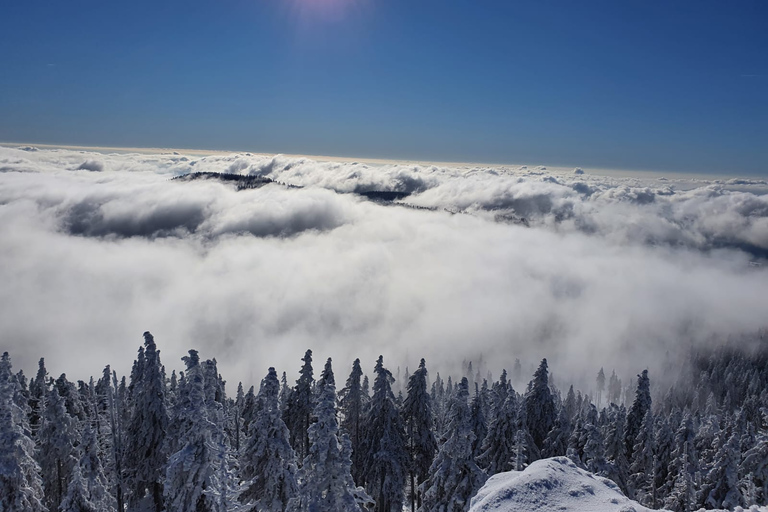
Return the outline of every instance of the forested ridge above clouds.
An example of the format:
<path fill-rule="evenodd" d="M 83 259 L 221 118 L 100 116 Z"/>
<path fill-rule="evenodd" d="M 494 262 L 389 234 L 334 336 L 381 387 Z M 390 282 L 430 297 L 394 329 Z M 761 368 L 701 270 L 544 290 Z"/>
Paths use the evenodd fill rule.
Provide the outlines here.
<path fill-rule="evenodd" d="M 768 498 L 768 353 L 761 338 L 752 349 L 723 348 L 691 354 L 673 386 L 652 385 L 653 371 L 644 370 L 629 383 L 602 368 L 586 393 L 560 381 L 552 383 L 547 359 L 541 361 L 527 385 L 518 364 L 494 378 L 482 362 L 463 362 L 461 374 L 447 376 L 428 372 L 426 360 L 396 380 L 380 356 L 369 375 L 357 359 L 344 383 L 336 378 L 330 357 L 317 375 L 311 349 L 305 352 L 297 381 L 292 385 L 272 367 L 258 386 L 239 385 L 231 395 L 214 359 L 203 360 L 195 349 L 183 358 L 184 370 L 167 372 L 152 334 L 146 332 L 129 376 L 120 377 L 108 367 L 88 382 L 49 377 L 43 359 L 33 379 L 13 370 L 8 352 L 0 360 L 0 465 L 0 510 L 141 510 L 376 511 L 399 512 L 403 509 L 467 511 L 472 498 L 492 474 L 523 469 L 536 460 L 564 455 L 582 469 L 611 480 L 626 496 L 647 507 L 674 511 L 766 505 Z"/>

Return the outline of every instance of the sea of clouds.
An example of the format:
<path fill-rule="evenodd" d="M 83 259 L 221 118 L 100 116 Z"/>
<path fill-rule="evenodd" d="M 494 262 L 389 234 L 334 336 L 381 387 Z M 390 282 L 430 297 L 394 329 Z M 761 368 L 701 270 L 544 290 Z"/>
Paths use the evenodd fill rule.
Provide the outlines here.
<path fill-rule="evenodd" d="M 345 375 L 353 358 L 360 357 L 367 372 L 381 353 L 391 369 L 417 366 L 423 356 L 430 368 L 456 374 L 463 360 L 482 361 L 495 377 L 520 357 L 526 376 L 546 356 L 556 379 L 595 375 L 601 365 L 627 378 L 649 365 L 652 375 L 668 374 L 678 353 L 714 344 L 755 342 L 768 326 L 768 183 L 762 180 L 602 176 L 576 169 L 345 163 L 246 154 L 102 153 L 72 150 L 0 147 L 0 350 L 10 352 L 15 366 L 33 374 L 38 358 L 44 356 L 50 372 L 84 380 L 107 364 L 126 374 L 145 330 L 154 333 L 167 368 L 182 368 L 180 358 L 191 347 L 216 360 L 227 380 L 256 384 L 270 365 L 295 376 L 305 348 L 313 348 L 317 362 L 333 356 L 337 373 Z M 190 172 L 220 172 L 271 178 L 275 183 L 239 192 L 231 181 L 171 179 Z M 363 193 L 395 191 L 404 196 L 394 202 L 370 201 Z"/>

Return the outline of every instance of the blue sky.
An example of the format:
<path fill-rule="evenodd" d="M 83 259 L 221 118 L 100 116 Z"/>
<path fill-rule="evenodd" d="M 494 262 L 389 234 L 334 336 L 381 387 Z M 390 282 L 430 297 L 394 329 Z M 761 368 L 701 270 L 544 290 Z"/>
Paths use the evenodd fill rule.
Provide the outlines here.
<path fill-rule="evenodd" d="M 768 3 L 762 0 L 726 2 L 442 0 L 253 0 L 41 1 L 5 2 L 0 19 L 0 141 L 90 145 L 199 148 L 368 157 L 539 164 L 768 175 Z"/>

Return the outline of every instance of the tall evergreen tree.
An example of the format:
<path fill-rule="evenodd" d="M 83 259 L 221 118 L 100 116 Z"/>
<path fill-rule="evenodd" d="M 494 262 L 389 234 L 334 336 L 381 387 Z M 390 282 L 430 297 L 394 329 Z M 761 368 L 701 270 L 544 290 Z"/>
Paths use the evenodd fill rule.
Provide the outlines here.
<path fill-rule="evenodd" d="M 472 454 L 472 444 L 474 437 L 471 427 L 468 400 L 468 382 L 465 376 L 460 382 L 451 400 L 446 442 L 442 445 L 432 464 L 429 478 L 423 483 L 424 497 L 420 510 L 427 512 L 466 512 L 469 508 L 471 498 L 484 483 L 487 475 L 475 464 Z"/>
<path fill-rule="evenodd" d="M 470 405 L 471 425 L 472 430 L 475 436 L 473 443 L 473 458 L 478 457 L 482 452 L 482 444 L 488 432 L 488 424 L 486 416 L 487 407 L 486 402 L 486 395 L 479 387 L 477 383 L 474 383 L 475 393 Z"/>
<path fill-rule="evenodd" d="M 133 402 L 132 412 L 126 435 L 126 465 L 128 485 L 131 491 L 129 502 L 130 508 L 137 508 L 148 494 L 156 512 L 163 510 L 163 492 L 164 470 L 168 457 L 165 449 L 166 435 L 168 427 L 168 414 L 166 409 L 164 372 L 160 360 L 160 353 L 157 349 L 153 336 L 148 332 L 144 332 L 144 347 L 140 348 L 139 357 L 134 364 L 131 383 Z"/>
<path fill-rule="evenodd" d="M 570 419 L 566 407 L 564 406 L 559 410 L 557 419 L 554 426 L 547 435 L 542 452 L 542 456 L 546 458 L 566 455 L 568 445 L 568 441 L 572 433 L 572 429 Z"/>
<path fill-rule="evenodd" d="M 531 451 L 532 460 L 537 459 L 536 455 L 543 447 L 547 435 L 555 423 L 557 417 L 554 400 L 549 385 L 547 360 L 543 359 L 528 386 L 523 405 L 528 423 L 528 430 L 535 444 L 535 450 Z"/>
<path fill-rule="evenodd" d="M 651 508 L 655 508 L 656 494 L 655 484 L 656 480 L 655 469 L 654 425 L 652 412 L 649 408 L 640 430 L 638 431 L 633 448 L 633 458 L 630 469 L 630 497 Z"/>
<path fill-rule="evenodd" d="M 66 411 L 64 400 L 59 396 L 58 390 L 54 387 L 46 396 L 42 422 L 38 437 L 39 448 L 38 455 L 45 492 L 45 504 L 49 510 L 56 510 L 60 505 L 67 491 L 74 467 L 77 463 L 76 456 L 77 435 L 75 422 Z"/>
<path fill-rule="evenodd" d="M 94 508 L 100 512 L 112 512 L 116 510 L 116 501 L 109 491 L 109 482 L 104 472 L 97 442 L 96 432 L 89 426 L 84 429 L 81 454 L 79 465 L 79 472 L 85 484 L 88 501 L 92 504 Z"/>
<path fill-rule="evenodd" d="M 29 416 L 29 420 L 32 436 L 36 436 L 41 424 L 42 416 L 45 405 L 45 397 L 49 389 L 49 384 L 48 373 L 45 364 L 44 358 L 40 358 L 38 365 L 38 370 L 35 378 L 31 379 L 29 385 L 29 390 L 30 396 L 29 405 L 31 409 Z"/>
<path fill-rule="evenodd" d="M 86 485 L 86 481 L 83 477 L 79 465 L 74 465 L 71 478 L 61 503 L 57 510 L 60 512 L 102 512 L 90 499 Z"/>
<path fill-rule="evenodd" d="M 517 405 L 514 393 L 507 393 L 505 400 L 494 414 L 485 439 L 482 446 L 482 453 L 478 458 L 478 462 L 487 474 L 491 476 L 500 472 L 510 471 L 512 467 L 514 450 L 514 437 L 517 430 L 516 420 L 517 412 Z"/>
<path fill-rule="evenodd" d="M 602 366 L 599 371 L 596 379 L 597 399 L 597 405 L 598 411 L 601 407 L 601 402 L 602 394 L 605 389 L 606 378 Z"/>
<path fill-rule="evenodd" d="M 607 424 L 604 426 L 605 454 L 608 464 L 606 476 L 614 481 L 620 488 L 624 494 L 629 494 L 629 479 L 630 465 L 626 455 L 626 446 L 624 440 L 624 436 L 626 421 L 626 412 L 624 406 L 619 406 L 612 402 L 607 409 Z"/>
<path fill-rule="evenodd" d="M 401 512 L 408 464 L 407 448 L 403 421 L 396 407 L 391 387 L 393 379 L 391 373 L 383 365 L 383 357 L 379 356 L 375 368 L 374 390 L 366 420 L 366 426 L 364 446 L 364 478 L 366 489 L 376 502 L 376 512 Z"/>
<path fill-rule="evenodd" d="M 737 433 L 731 433 L 718 451 L 713 465 L 703 480 L 702 487 L 700 491 L 700 503 L 704 506 L 710 508 L 724 508 L 731 509 L 745 504 L 738 487 L 738 466 L 740 461 L 739 440 Z"/>
<path fill-rule="evenodd" d="M 362 384 L 362 378 L 363 374 L 359 359 L 355 359 L 352 369 L 345 386 L 340 392 L 340 408 L 342 416 L 341 429 L 349 436 L 352 448 L 352 475 L 356 482 L 361 480 L 362 469 L 362 458 L 361 447 L 363 428 L 364 410 Z"/>
<path fill-rule="evenodd" d="M 206 403 L 205 377 L 204 370 L 196 350 L 190 350 L 188 355 L 183 358 L 186 365 L 185 384 L 181 389 L 174 413 L 173 422 L 179 426 L 176 444 L 178 448 L 170 457 L 167 466 L 164 492 L 167 510 L 171 512 L 211 512 L 218 509 L 218 501 L 215 492 L 220 486 L 217 473 L 221 459 L 215 434 L 218 427 L 209 416 L 209 409 Z"/>
<path fill-rule="evenodd" d="M 284 420 L 290 431 L 291 444 L 296 452 L 298 461 L 303 461 L 309 451 L 309 443 L 308 430 L 314 405 L 313 389 L 314 383 L 312 363 L 312 350 L 307 350 L 302 360 L 304 364 L 300 371 L 300 376 L 293 391 L 290 395 L 289 401 L 285 413 Z"/>
<path fill-rule="evenodd" d="M 291 500 L 287 509 L 291 512 L 316 512 L 324 511 L 347 512 L 362 512 L 355 499 L 355 486 L 351 473 L 351 443 L 346 435 L 339 441 L 339 428 L 335 408 L 336 402 L 335 381 L 329 357 L 318 383 L 318 398 L 314 413 L 317 421 L 309 427 L 310 449 L 300 472 L 300 485 L 298 496 Z"/>
<path fill-rule="evenodd" d="M 251 435 L 247 438 L 241 457 L 241 472 L 245 488 L 240 497 L 240 502 L 250 504 L 252 512 L 285 512 L 288 502 L 296 495 L 297 489 L 295 453 L 290 445 L 288 429 L 282 419 L 278 400 L 280 387 L 275 369 L 270 367 L 268 373 L 263 382 L 258 398 L 261 404 L 253 424 Z"/>
<path fill-rule="evenodd" d="M 417 501 L 421 502 L 417 487 L 426 479 L 437 449 L 437 442 L 434 435 L 431 398 L 427 390 L 427 371 L 424 359 L 421 359 L 419 367 L 410 377 L 407 386 L 407 396 L 403 404 L 402 415 L 404 420 L 409 460 L 408 471 L 409 469 L 411 496 L 411 510 L 415 510 Z"/>
<path fill-rule="evenodd" d="M 10 356 L 5 352 L 0 360 L 0 448 L 0 498 L 0 510 L 11 512 L 45 512 L 43 487 L 39 474 L 40 468 L 34 458 L 34 442 L 22 426 L 26 423 L 26 415 L 14 400 L 17 384 L 11 371 Z"/>
<path fill-rule="evenodd" d="M 629 411 L 627 418 L 624 437 L 627 457 L 630 461 L 634 460 L 634 448 L 638 434 L 643 427 L 643 423 L 647 414 L 651 407 L 650 383 L 647 370 L 643 370 L 638 379 L 634 402 Z"/>

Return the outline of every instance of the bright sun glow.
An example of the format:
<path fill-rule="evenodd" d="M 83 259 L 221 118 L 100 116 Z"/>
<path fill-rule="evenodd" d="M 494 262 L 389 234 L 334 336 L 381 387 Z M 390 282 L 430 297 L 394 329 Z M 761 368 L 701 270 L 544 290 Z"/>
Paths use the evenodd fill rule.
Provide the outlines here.
<path fill-rule="evenodd" d="M 366 0 L 289 0 L 293 12 L 302 22 L 325 21 L 342 21 L 359 12 Z"/>

